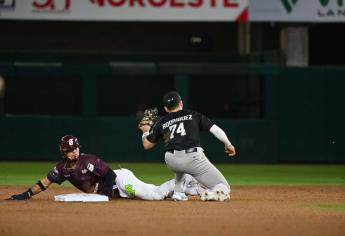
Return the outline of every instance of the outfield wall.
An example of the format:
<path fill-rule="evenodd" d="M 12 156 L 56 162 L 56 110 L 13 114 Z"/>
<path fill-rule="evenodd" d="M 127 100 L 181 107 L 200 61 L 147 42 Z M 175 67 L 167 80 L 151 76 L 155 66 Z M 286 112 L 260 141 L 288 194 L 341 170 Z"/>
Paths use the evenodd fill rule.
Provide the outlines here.
<path fill-rule="evenodd" d="M 203 134 L 202 143 L 207 154 L 213 162 L 254 162 L 258 163 L 301 162 L 345 163 L 344 140 L 344 129 L 345 112 L 343 108 L 345 81 L 345 69 L 339 68 L 289 68 L 277 66 L 242 65 L 192 65 L 170 65 L 161 65 L 146 71 L 153 73 L 167 74 L 176 76 L 176 88 L 186 96 L 189 91 L 184 87 L 188 85 L 189 76 L 197 74 L 256 75 L 264 79 L 264 116 L 259 119 L 214 119 L 230 136 L 231 140 L 237 148 L 238 156 L 231 160 L 224 155 L 223 145 L 208 133 Z M 0 160 L 59 160 L 58 141 L 63 134 L 71 133 L 79 136 L 85 151 L 98 154 L 108 161 L 164 161 L 162 145 L 152 151 L 144 151 L 141 145 L 141 135 L 137 128 L 137 119 L 133 117 L 100 117 L 96 115 L 96 93 L 94 84 L 99 73 L 125 73 L 120 70 L 113 70 L 106 65 L 64 65 L 60 67 L 44 68 L 19 67 L 18 65 L 7 64 L 0 66 L 0 72 L 3 76 L 24 75 L 33 74 L 38 77 L 48 74 L 54 74 L 61 76 L 77 74 L 83 78 L 82 116 L 71 117 L 12 115 L 8 114 L 0 118 Z M 146 70 L 129 71 L 133 73 L 142 73 Z"/>
<path fill-rule="evenodd" d="M 85 151 L 99 154 L 105 159 L 111 161 L 125 160 L 126 161 L 164 161 L 162 145 L 157 148 L 147 151 L 142 148 L 141 139 L 141 134 L 137 128 L 137 120 L 133 118 L 95 118 L 91 119 L 75 118 L 20 117 L 11 117 L 7 118 L 3 118 L 0 123 L 1 137 L 1 154 L 2 160 L 59 160 L 58 144 L 59 138 L 65 134 L 72 133 L 78 136 Z M 230 121 L 214 120 L 220 125 L 230 134 L 232 142 L 238 147 L 239 157 L 235 162 L 277 162 L 277 139 L 274 133 L 275 131 L 274 126 L 271 122 L 261 121 Z M 222 144 L 214 138 L 211 134 L 205 133 L 203 136 L 203 145 L 206 152 L 212 160 L 222 162 L 230 161 L 224 154 L 224 148 Z"/>

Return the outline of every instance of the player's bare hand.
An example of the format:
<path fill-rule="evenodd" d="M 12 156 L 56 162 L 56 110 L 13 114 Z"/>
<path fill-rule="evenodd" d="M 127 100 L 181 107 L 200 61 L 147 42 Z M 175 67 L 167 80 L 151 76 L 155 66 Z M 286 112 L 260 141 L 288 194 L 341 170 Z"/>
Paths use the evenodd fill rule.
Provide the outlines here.
<path fill-rule="evenodd" d="M 226 145 L 225 148 L 225 152 L 226 152 L 228 156 L 235 156 L 236 152 L 235 147 L 234 146 L 230 144 L 231 145 Z"/>
<path fill-rule="evenodd" d="M 151 127 L 152 126 L 147 125 L 143 125 L 138 128 L 144 133 L 145 132 L 149 132 L 149 131 Z"/>

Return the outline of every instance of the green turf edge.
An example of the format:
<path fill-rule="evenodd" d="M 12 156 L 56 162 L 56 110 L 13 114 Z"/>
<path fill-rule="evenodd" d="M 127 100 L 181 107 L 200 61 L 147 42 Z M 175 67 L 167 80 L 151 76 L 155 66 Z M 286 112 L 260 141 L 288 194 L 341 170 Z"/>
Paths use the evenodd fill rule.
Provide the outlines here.
<path fill-rule="evenodd" d="M 244 185 L 247 186 L 278 186 L 329 185 L 345 185 L 345 165 L 297 165 L 289 164 L 285 165 L 279 164 L 216 164 L 216 165 L 232 186 Z M 50 169 L 56 164 L 52 162 L 0 162 L 0 185 L 31 185 L 41 178 L 45 176 Z M 147 183 L 160 184 L 174 177 L 174 174 L 168 169 L 164 163 L 121 163 L 122 166 L 133 171 L 138 178 Z M 114 169 L 120 166 L 116 163 L 108 163 Z"/>
<path fill-rule="evenodd" d="M 335 203 L 315 203 L 317 204 L 313 204 L 307 205 L 307 207 L 320 209 L 325 210 L 336 210 L 345 211 L 345 204 Z"/>

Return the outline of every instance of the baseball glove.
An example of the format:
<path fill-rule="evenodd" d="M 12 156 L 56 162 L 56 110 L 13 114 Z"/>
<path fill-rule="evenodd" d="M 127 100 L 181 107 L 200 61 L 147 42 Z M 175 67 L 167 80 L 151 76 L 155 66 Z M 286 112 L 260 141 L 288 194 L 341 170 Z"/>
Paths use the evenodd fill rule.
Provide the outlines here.
<path fill-rule="evenodd" d="M 139 128 L 146 125 L 150 126 L 150 127 L 157 121 L 158 117 L 158 111 L 157 107 L 153 107 L 155 108 L 146 109 L 144 112 L 144 114 L 138 125 Z"/>

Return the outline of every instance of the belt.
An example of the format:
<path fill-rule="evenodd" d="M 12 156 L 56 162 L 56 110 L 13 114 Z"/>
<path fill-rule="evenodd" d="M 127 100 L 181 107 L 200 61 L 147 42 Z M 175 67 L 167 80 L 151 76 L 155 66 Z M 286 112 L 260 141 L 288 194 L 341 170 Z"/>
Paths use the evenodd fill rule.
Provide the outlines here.
<path fill-rule="evenodd" d="M 191 148 L 183 150 L 167 150 L 166 152 L 172 153 L 173 155 L 174 151 L 184 151 L 186 153 L 190 153 L 197 152 L 198 149 L 196 147 L 192 147 L 194 148 Z"/>

